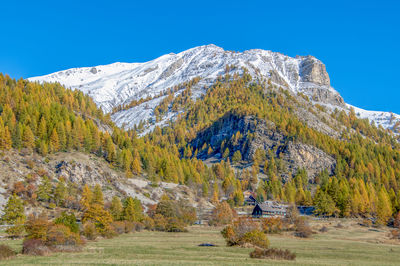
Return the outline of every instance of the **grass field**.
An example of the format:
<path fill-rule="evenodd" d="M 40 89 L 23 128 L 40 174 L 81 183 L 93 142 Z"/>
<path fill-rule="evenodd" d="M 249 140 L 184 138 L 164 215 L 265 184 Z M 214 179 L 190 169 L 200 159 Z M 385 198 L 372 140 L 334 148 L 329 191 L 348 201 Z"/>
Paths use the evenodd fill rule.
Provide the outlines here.
<path fill-rule="evenodd" d="M 287 248 L 295 252 L 297 256 L 296 261 L 261 260 L 249 258 L 249 254 L 252 249 L 236 247 L 226 247 L 224 240 L 221 236 L 218 229 L 206 227 L 190 227 L 188 233 L 172 233 L 143 231 L 132 234 L 122 235 L 113 239 L 101 240 L 94 242 L 89 242 L 82 252 L 76 253 L 58 253 L 44 257 L 37 257 L 20 255 L 10 260 L 0 261 L 0 264 L 21 265 L 37 264 L 60 265 L 82 265 L 86 264 L 107 265 L 123 264 L 128 265 L 255 265 L 259 264 L 282 265 L 290 264 L 307 265 L 400 265 L 400 245 L 390 241 L 386 236 L 387 229 L 372 230 L 364 227 L 356 226 L 353 222 L 345 223 L 343 228 L 335 228 L 336 222 L 325 222 L 329 229 L 328 233 L 320 233 L 307 240 L 296 238 L 290 234 L 274 235 L 269 236 L 272 247 Z M 0 242 L 11 245 L 15 250 L 20 251 L 22 240 L 7 240 Z M 198 244 L 206 242 L 213 243 L 218 247 L 198 247 Z M 322 226 L 321 222 L 313 227 L 316 228 Z"/>

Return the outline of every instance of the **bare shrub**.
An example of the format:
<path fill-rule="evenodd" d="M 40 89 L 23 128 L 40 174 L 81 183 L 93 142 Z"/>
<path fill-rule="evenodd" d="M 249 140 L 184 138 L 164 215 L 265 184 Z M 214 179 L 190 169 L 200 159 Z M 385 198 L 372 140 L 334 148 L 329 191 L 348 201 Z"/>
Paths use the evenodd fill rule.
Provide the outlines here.
<path fill-rule="evenodd" d="M 295 236 L 302 238 L 309 238 L 312 234 L 313 233 L 311 228 L 308 223 L 307 223 L 305 219 L 298 219 L 295 224 Z"/>
<path fill-rule="evenodd" d="M 43 240 L 37 239 L 25 239 L 23 243 L 23 247 L 22 252 L 24 254 L 38 256 L 42 256 L 47 255 L 51 253 L 50 249 L 45 244 Z"/>
<path fill-rule="evenodd" d="M 266 249 L 261 249 L 257 248 L 252 252 L 250 253 L 250 257 L 252 258 L 271 259 L 290 260 L 295 260 L 296 256 L 296 254 L 286 249 L 287 250 L 278 249 L 274 248 Z"/>
<path fill-rule="evenodd" d="M 135 232 L 135 225 L 134 223 L 129 221 L 125 221 L 124 224 L 125 222 L 125 233 L 128 233 Z"/>
<path fill-rule="evenodd" d="M 372 221 L 369 219 L 363 219 L 363 220 L 360 224 L 361 226 L 370 227 L 373 225 Z M 336 227 L 338 228 L 342 228 L 343 226 L 342 227 L 341 223 L 339 227 L 339 223 Z"/>
<path fill-rule="evenodd" d="M 343 228 L 345 227 L 343 226 L 342 223 L 339 222 L 335 227 L 340 229 Z"/>
<path fill-rule="evenodd" d="M 323 233 L 328 232 L 328 228 L 325 226 L 324 226 L 318 230 Z"/>
<path fill-rule="evenodd" d="M 143 223 L 139 222 L 133 222 L 134 226 L 134 230 L 138 232 L 142 231 L 144 228 L 144 227 Z"/>
<path fill-rule="evenodd" d="M 111 222 L 111 226 L 116 233 L 121 234 L 125 233 L 125 223 L 122 221 L 116 221 L 112 223 Z"/>
<path fill-rule="evenodd" d="M 2 244 L 0 246 L 0 260 L 2 260 L 10 258 L 16 255 L 16 252 L 9 247 L 9 246 Z"/>

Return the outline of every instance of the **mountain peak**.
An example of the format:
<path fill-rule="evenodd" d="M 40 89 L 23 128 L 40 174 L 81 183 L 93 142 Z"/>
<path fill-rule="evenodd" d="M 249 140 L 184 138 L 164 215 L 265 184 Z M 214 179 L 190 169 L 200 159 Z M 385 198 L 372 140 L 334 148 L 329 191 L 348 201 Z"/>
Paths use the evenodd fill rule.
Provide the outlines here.
<path fill-rule="evenodd" d="M 131 128 L 142 120 L 146 121 L 154 116 L 153 112 L 156 105 L 164 98 L 158 96 L 164 94 L 168 89 L 198 77 L 202 78 L 193 93 L 198 97 L 214 84 L 218 77 L 225 74 L 228 68 L 229 73 L 241 72 L 243 68 L 247 69 L 250 75 L 267 80 L 268 78 L 274 84 L 290 90 L 295 94 L 302 93 L 314 101 L 327 107 L 332 110 L 336 109 L 349 111 L 349 107 L 344 102 L 339 93 L 330 86 L 330 79 L 325 66 L 321 61 L 312 56 L 296 56 L 295 58 L 267 50 L 255 49 L 238 52 L 227 51 L 220 47 L 213 44 L 198 46 L 176 54 L 167 54 L 150 61 L 142 63 L 118 63 L 93 67 L 79 68 L 70 69 L 43 76 L 30 78 L 31 81 L 50 82 L 58 82 L 68 87 L 80 90 L 92 96 L 95 102 L 106 112 L 111 112 L 114 107 L 127 104 L 142 99 L 153 99 L 144 105 L 140 105 L 112 116 L 118 125 L 125 125 Z M 392 118 L 389 123 L 384 119 L 376 119 L 377 115 L 372 115 L 368 112 L 359 112 L 362 118 L 366 117 L 387 128 L 392 127 L 397 120 Z"/>

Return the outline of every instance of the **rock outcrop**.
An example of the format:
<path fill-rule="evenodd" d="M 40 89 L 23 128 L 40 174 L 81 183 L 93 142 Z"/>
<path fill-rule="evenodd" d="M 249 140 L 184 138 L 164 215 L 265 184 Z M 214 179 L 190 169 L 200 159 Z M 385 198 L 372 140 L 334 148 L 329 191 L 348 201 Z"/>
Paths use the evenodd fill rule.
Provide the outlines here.
<path fill-rule="evenodd" d="M 329 86 L 330 86 L 330 81 L 328 73 L 327 73 L 325 65 L 314 57 L 312 56 L 306 56 L 308 57 L 304 57 L 300 64 L 300 73 L 299 73 L 302 81 L 305 82 L 310 82 L 318 85 Z"/>
<path fill-rule="evenodd" d="M 311 180 L 320 172 L 325 169 L 332 174 L 335 168 L 336 162 L 334 158 L 320 149 L 310 145 L 293 141 L 277 130 L 275 126 L 272 122 L 263 120 L 250 116 L 245 116 L 241 117 L 233 114 L 228 114 L 215 123 L 210 127 L 200 133 L 192 143 L 192 145 L 200 150 L 204 143 L 209 143 L 215 152 L 212 156 L 220 157 L 222 152 L 220 148 L 222 141 L 226 142 L 225 147 L 228 147 L 231 155 L 237 150 L 241 152 L 243 160 L 251 162 L 257 150 L 263 150 L 267 155 L 272 151 L 274 157 L 282 159 L 286 167 L 286 171 L 280 175 L 285 179 L 289 178 L 291 172 L 294 174 L 301 168 L 305 168 Z M 199 158 L 206 159 L 209 155 L 204 151 L 199 153 Z M 243 137 L 237 141 L 232 137 L 239 131 Z"/>

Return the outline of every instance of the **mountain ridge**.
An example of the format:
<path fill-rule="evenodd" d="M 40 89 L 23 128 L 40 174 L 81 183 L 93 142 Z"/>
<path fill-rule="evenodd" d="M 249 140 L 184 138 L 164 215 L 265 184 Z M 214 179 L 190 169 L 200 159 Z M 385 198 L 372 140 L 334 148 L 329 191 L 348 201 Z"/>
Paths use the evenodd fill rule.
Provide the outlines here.
<path fill-rule="evenodd" d="M 395 130 L 400 122 L 400 116 L 391 112 L 369 111 L 347 104 L 336 90 L 330 86 L 330 79 L 325 66 L 321 61 L 311 55 L 290 57 L 277 52 L 259 49 L 253 49 L 242 52 L 226 51 L 222 48 L 212 44 L 192 48 L 177 54 L 172 53 L 161 56 L 151 61 L 140 63 L 124 63 L 118 62 L 111 64 L 92 67 L 74 68 L 42 76 L 29 78 L 30 81 L 49 82 L 58 82 L 67 87 L 80 90 L 92 96 L 97 105 L 107 113 L 111 112 L 115 107 L 150 97 L 152 99 L 127 110 L 122 110 L 113 114 L 112 118 L 118 126 L 124 126 L 131 129 L 142 121 L 154 120 L 154 108 L 166 97 L 162 94 L 169 89 L 197 77 L 201 78 L 200 82 L 194 87 L 193 94 L 194 99 L 200 96 L 223 74 L 236 72 L 242 73 L 245 67 L 253 77 L 265 80 L 269 79 L 274 84 L 287 89 L 295 93 L 302 93 L 309 97 L 315 103 L 322 104 L 330 110 L 336 109 L 349 111 L 353 106 L 359 118 L 366 118 L 387 129 Z M 168 112 L 160 123 L 155 125 L 161 125 L 174 118 L 177 114 Z"/>

